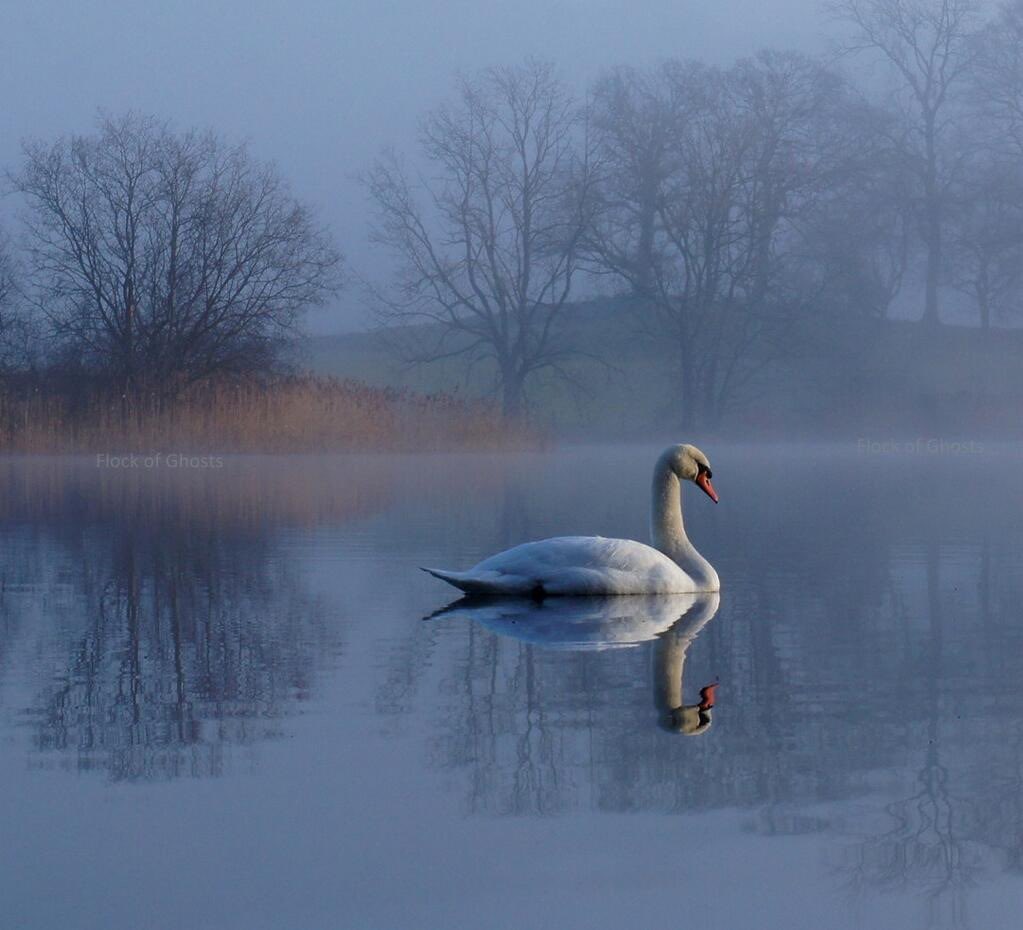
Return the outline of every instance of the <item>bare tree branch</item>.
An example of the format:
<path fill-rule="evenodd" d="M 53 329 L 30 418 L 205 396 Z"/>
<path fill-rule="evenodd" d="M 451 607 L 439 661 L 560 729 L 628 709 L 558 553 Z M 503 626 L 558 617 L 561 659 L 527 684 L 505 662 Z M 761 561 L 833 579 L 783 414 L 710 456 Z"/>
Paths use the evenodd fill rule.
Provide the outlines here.
<path fill-rule="evenodd" d="M 916 177 L 914 197 L 920 234 L 926 250 L 924 323 L 935 326 L 940 322 L 938 305 L 946 224 L 947 191 L 956 167 L 956 158 L 948 152 L 950 122 L 948 114 L 976 59 L 979 9 L 976 0 L 834 0 L 826 5 L 836 17 L 854 27 L 843 48 L 847 53 L 874 52 L 887 62 L 910 97 L 905 112 L 910 131 L 900 134 L 904 159 Z"/>
<path fill-rule="evenodd" d="M 586 244 L 595 268 L 619 277 L 637 301 L 649 332 L 675 359 L 682 416 L 688 424 L 717 421 L 743 385 L 776 354 L 807 302 L 794 291 L 793 276 L 800 224 L 850 167 L 842 124 L 849 105 L 839 79 L 802 56 L 768 53 L 724 71 L 692 63 L 671 62 L 649 75 L 623 69 L 606 76 L 596 88 L 594 118 L 601 150 L 601 211 Z"/>
<path fill-rule="evenodd" d="M 295 202 L 274 169 L 255 164 L 242 147 L 227 147 L 213 135 L 194 132 L 176 134 L 157 120 L 131 115 L 100 118 L 97 134 L 26 145 L 23 169 L 11 180 L 30 205 L 26 219 L 28 279 L 34 302 L 45 315 L 58 342 L 84 366 L 110 378 L 129 395 L 140 390 L 164 391 L 217 373 L 259 370 L 271 365 L 302 310 L 323 301 L 337 287 L 340 258 L 305 208 Z"/>
<path fill-rule="evenodd" d="M 496 365 L 505 416 L 522 414 L 527 381 L 533 374 L 559 365 L 564 352 L 559 325 L 579 264 L 579 245 L 591 211 L 592 169 L 579 150 L 580 113 L 547 63 L 532 61 L 518 68 L 493 68 L 459 84 L 457 101 L 432 112 L 421 127 L 420 146 L 429 174 L 413 181 L 395 153 L 385 153 L 363 179 L 378 214 L 372 240 L 388 247 L 399 261 L 399 271 L 391 289 L 377 291 L 386 323 L 427 324 L 427 335 L 419 329 L 409 357 L 420 362 L 463 356 L 470 363 L 489 356 Z"/>

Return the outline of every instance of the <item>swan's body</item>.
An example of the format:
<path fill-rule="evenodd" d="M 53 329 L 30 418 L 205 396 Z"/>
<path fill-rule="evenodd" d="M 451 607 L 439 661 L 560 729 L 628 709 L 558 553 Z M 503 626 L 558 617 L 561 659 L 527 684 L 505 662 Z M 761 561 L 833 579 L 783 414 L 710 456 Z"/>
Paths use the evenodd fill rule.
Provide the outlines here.
<path fill-rule="evenodd" d="M 650 546 L 631 540 L 596 537 L 569 536 L 553 538 L 522 544 L 487 558 L 466 572 L 449 572 L 427 569 L 430 573 L 471 594 L 567 596 L 594 595 L 687 594 L 701 590 L 693 578 L 668 556 Z"/>
<path fill-rule="evenodd" d="M 685 534 L 681 506 L 681 480 L 692 480 L 716 501 L 716 495 L 710 483 L 711 472 L 706 456 L 692 445 L 671 446 L 659 457 L 653 477 L 651 525 L 654 547 L 630 540 L 575 536 L 559 537 L 522 544 L 487 558 L 464 573 L 426 569 L 431 574 L 470 594 L 548 596 L 671 594 L 688 594 L 719 591 L 719 579 L 713 567 L 700 555 Z"/>

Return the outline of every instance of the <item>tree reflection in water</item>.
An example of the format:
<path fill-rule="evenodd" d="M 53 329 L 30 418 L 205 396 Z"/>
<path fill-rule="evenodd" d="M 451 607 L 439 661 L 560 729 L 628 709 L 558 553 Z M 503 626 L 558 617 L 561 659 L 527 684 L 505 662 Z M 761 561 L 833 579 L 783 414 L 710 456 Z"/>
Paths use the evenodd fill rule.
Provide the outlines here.
<path fill-rule="evenodd" d="M 241 497 L 238 511 L 208 510 L 173 495 L 162 496 L 122 483 L 105 496 L 90 475 L 82 485 L 64 475 L 57 497 L 22 495 L 21 506 L 32 522 L 8 548 L 0 627 L 10 629 L 38 597 L 46 598 L 46 623 L 39 623 L 35 695 L 27 716 L 34 731 L 35 763 L 102 771 L 118 781 L 222 774 L 231 746 L 245 746 L 280 735 L 280 720 L 306 698 L 321 662 L 338 648 L 318 606 L 304 591 L 294 565 L 276 555 L 270 527 L 241 516 L 258 512 Z M 27 544 L 29 535 L 41 536 L 46 544 Z"/>
<path fill-rule="evenodd" d="M 926 901 L 926 927 L 968 927 L 968 891 L 994 869 L 1020 872 L 1020 852 L 1023 847 L 1023 759 L 1020 736 L 1019 662 L 1009 671 L 993 660 L 996 650 L 1010 648 L 1018 658 L 1021 638 L 1010 613 L 992 616 L 992 571 L 990 547 L 983 543 L 967 562 L 976 576 L 976 594 L 967 613 L 957 601 L 957 585 L 943 585 L 941 547 L 933 540 L 924 545 L 924 594 L 917 617 L 927 623 L 904 673 L 912 676 L 916 685 L 906 725 L 908 763 L 896 773 L 895 799 L 884 805 L 882 815 L 865 817 L 876 825 L 872 831 L 848 830 L 858 836 L 838 865 L 853 890 L 919 891 Z M 1015 580 L 1004 564 L 998 578 Z M 906 626 L 912 618 L 904 613 L 899 619 Z M 996 595 L 1000 601 L 1008 593 L 1004 588 Z"/>

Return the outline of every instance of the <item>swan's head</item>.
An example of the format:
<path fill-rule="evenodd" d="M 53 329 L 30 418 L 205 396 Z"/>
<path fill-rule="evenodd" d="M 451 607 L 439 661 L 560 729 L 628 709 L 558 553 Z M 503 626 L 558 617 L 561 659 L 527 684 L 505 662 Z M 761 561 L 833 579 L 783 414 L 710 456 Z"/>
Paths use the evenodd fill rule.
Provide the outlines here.
<path fill-rule="evenodd" d="M 682 444 L 673 447 L 667 451 L 670 466 L 679 479 L 693 482 L 717 504 L 718 496 L 711 483 L 712 472 L 708 458 L 701 450 L 691 444 Z"/>
<path fill-rule="evenodd" d="M 661 720 L 662 729 L 688 736 L 699 735 L 707 731 L 712 723 L 712 711 L 715 699 L 715 690 L 719 686 L 715 683 L 705 686 L 700 693 L 701 700 L 699 704 L 686 705 L 669 710 Z"/>

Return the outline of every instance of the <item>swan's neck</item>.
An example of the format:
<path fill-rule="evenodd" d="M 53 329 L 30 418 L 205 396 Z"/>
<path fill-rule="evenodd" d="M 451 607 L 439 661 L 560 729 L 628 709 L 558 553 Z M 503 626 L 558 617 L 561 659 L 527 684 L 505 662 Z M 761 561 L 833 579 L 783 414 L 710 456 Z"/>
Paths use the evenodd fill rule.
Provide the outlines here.
<path fill-rule="evenodd" d="M 681 502 L 682 493 L 680 481 L 671 465 L 670 456 L 666 453 L 658 462 L 654 472 L 652 487 L 651 532 L 653 545 L 677 563 L 696 583 L 698 591 L 715 591 L 719 589 L 719 580 L 716 572 L 710 564 L 696 549 L 687 537 L 684 526 Z"/>

